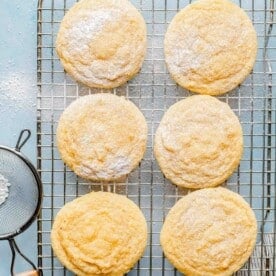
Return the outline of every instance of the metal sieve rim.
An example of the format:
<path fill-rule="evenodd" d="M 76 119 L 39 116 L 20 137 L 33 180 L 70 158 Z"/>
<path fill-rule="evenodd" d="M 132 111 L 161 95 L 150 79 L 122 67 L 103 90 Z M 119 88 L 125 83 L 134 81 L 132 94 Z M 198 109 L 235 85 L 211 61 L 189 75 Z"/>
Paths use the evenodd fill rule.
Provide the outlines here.
<path fill-rule="evenodd" d="M 24 162 L 30 170 L 35 178 L 38 190 L 38 199 L 36 207 L 33 213 L 27 221 L 19 228 L 8 234 L 2 235 L 0 235 L 0 240 L 3 240 L 10 239 L 18 235 L 26 230 L 33 222 L 37 217 L 39 213 L 41 208 L 42 198 L 42 182 L 40 178 L 36 169 L 28 158 L 18 150 L 8 147 L 0 145 L 0 151 L 3 150 L 8 151 L 16 156 Z"/>

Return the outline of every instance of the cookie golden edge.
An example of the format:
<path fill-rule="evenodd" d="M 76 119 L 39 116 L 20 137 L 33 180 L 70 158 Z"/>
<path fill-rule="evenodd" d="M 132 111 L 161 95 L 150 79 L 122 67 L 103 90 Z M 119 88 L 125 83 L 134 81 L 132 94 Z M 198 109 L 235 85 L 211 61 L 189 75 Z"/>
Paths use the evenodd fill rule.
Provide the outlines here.
<path fill-rule="evenodd" d="M 57 229 L 62 218 L 64 211 L 68 212 L 68 208 L 69 209 L 77 204 L 81 201 L 83 197 L 90 197 L 96 194 L 101 195 L 99 194 L 115 197 L 119 200 L 127 200 L 128 204 L 135 207 L 140 217 L 141 223 L 144 228 L 144 232 L 142 233 L 143 237 L 143 244 L 141 244 L 140 248 L 136 248 L 138 253 L 139 257 L 132 262 L 129 266 L 129 268 L 127 271 L 115 273 L 115 272 L 104 274 L 98 274 L 96 275 L 117 276 L 122 276 L 131 270 L 143 255 L 145 251 L 147 244 L 147 230 L 148 232 L 146 220 L 142 212 L 138 206 L 131 200 L 126 197 L 126 196 L 108 192 L 90 192 L 90 193 L 75 199 L 72 201 L 65 204 L 59 211 L 55 217 L 54 221 L 50 235 L 52 249 L 53 249 L 54 253 L 59 260 L 66 268 L 75 273 L 79 276 L 87 276 L 87 273 L 83 273 L 81 270 L 72 264 L 66 254 L 66 250 L 60 245 Z"/>
<path fill-rule="evenodd" d="M 165 225 L 167 217 L 171 215 L 171 213 L 181 205 L 181 201 L 185 200 L 189 194 L 182 197 L 170 210 L 166 218 L 160 233 L 160 244 L 162 248 L 164 255 L 175 268 L 182 273 L 188 276 L 203 276 L 201 275 L 208 276 L 216 275 L 225 276 L 229 276 L 236 272 L 244 266 L 252 254 L 256 245 L 258 229 L 256 217 L 250 205 L 246 202 L 242 196 L 226 188 L 222 187 L 217 187 L 215 188 L 206 188 L 195 191 L 191 193 L 203 192 L 206 190 L 216 190 L 223 194 L 226 193 L 232 196 L 234 200 L 240 202 L 243 208 L 247 209 L 248 216 L 254 225 L 254 238 L 252 234 L 252 237 L 250 247 L 243 259 L 239 259 L 235 266 L 227 272 L 219 274 L 211 274 L 203 272 L 202 273 L 198 272 L 194 269 L 190 269 L 190 267 L 182 263 L 180 264 L 181 261 L 176 258 L 177 257 L 172 256 L 171 252 L 167 252 L 167 244 L 166 240 L 167 240 L 166 236 L 167 234 L 164 229 L 165 229 L 164 225 Z"/>
<path fill-rule="evenodd" d="M 254 53 L 251 58 L 246 65 L 243 72 L 240 76 L 240 78 L 233 82 L 228 84 L 227 88 L 224 89 L 222 88 L 211 89 L 207 87 L 205 88 L 194 87 L 194 86 L 189 84 L 185 81 L 178 75 L 170 72 L 170 65 L 166 57 L 167 53 L 166 47 L 168 39 L 167 33 L 171 31 L 173 20 L 177 17 L 181 16 L 182 13 L 187 11 L 190 5 L 197 4 L 206 0 L 198 0 L 190 4 L 178 12 L 172 20 L 169 26 L 165 35 L 164 46 L 165 62 L 171 77 L 177 84 L 183 88 L 188 90 L 194 93 L 205 95 L 216 96 L 222 95 L 232 91 L 245 81 L 252 71 L 254 67 L 256 61 L 258 48 L 257 34 L 251 20 L 244 10 L 240 8 L 241 12 L 245 15 L 251 23 L 254 31 L 254 35 L 252 38 L 252 42 L 255 46 L 254 49 Z M 228 4 L 238 6 L 232 2 L 227 0 Z"/>
<path fill-rule="evenodd" d="M 241 138 L 240 142 L 241 144 L 240 149 L 232 166 L 226 171 L 225 172 L 223 176 L 216 181 L 213 181 L 211 185 L 199 185 L 195 183 L 193 184 L 187 184 L 186 182 L 184 185 L 182 181 L 178 181 L 172 176 L 164 169 L 165 164 L 160 161 L 163 159 L 163 155 L 161 151 L 157 149 L 161 147 L 158 145 L 162 142 L 160 142 L 161 139 L 159 138 L 160 134 L 160 126 L 162 122 L 162 118 L 160 123 L 156 131 L 154 141 L 154 148 L 153 150 L 155 158 L 161 170 L 165 177 L 169 180 L 175 185 L 182 188 L 192 189 L 213 188 L 214 188 L 223 184 L 235 171 L 238 167 L 242 158 L 244 150 L 243 131 L 241 125 L 240 126 Z M 193 95 L 193 96 L 183 99 L 183 100 L 194 97 L 204 97 L 218 100 L 216 98 L 210 95 Z M 227 105 L 230 109 L 230 107 L 227 103 L 221 102 L 221 103 Z M 239 121 L 238 117 L 234 114 L 236 119 Z M 169 107 L 168 112 L 173 106 L 173 105 Z M 166 112 L 162 115 L 165 116 Z M 179 103 L 178 101 L 176 104 Z"/>
<path fill-rule="evenodd" d="M 106 89 L 110 89 L 117 88 L 123 85 L 134 78 L 138 74 L 142 67 L 146 56 L 147 48 L 147 29 L 145 21 L 142 15 L 130 1 L 126 0 L 119 0 L 125 2 L 125 6 L 128 6 L 133 12 L 134 8 L 137 13 L 137 18 L 140 22 L 140 25 L 144 32 L 143 51 L 140 62 L 138 64 L 133 70 L 129 72 L 123 77 L 121 77 L 113 81 L 108 84 L 103 85 L 81 79 L 77 76 L 76 69 L 64 57 L 61 49 L 60 51 L 60 46 L 63 42 L 60 31 L 61 27 L 59 29 L 56 40 L 55 45 L 56 52 L 59 58 L 61 63 L 68 75 L 77 82 L 85 85 L 91 88 Z M 82 2 L 88 0 L 82 0 L 74 4 L 74 6 L 64 15 L 69 17 L 71 13 L 75 11 L 76 9 L 76 13 L 81 8 Z M 61 23 L 63 25 L 63 19 Z"/>
<path fill-rule="evenodd" d="M 113 94 L 105 93 L 100 93 L 96 94 L 93 94 L 81 97 L 83 99 L 86 97 L 97 97 L 105 99 L 106 97 L 112 98 L 114 97 L 119 98 L 132 106 L 133 110 L 143 123 L 137 127 L 142 127 L 141 132 L 141 136 L 144 136 L 143 143 L 141 150 L 134 160 L 131 160 L 131 166 L 127 174 L 106 178 L 95 177 L 92 175 L 87 176 L 76 172 L 74 162 L 69 158 L 67 153 L 65 150 L 68 146 L 62 138 L 62 133 L 60 125 L 61 120 L 63 117 L 63 113 L 60 118 L 58 125 L 56 134 L 57 146 L 61 158 L 64 163 L 77 175 L 82 178 L 96 183 L 103 182 L 121 182 L 125 180 L 130 173 L 138 167 L 140 163 L 143 159 L 147 148 L 147 140 L 148 126 L 145 118 L 143 114 L 139 108 L 131 101 L 122 96 L 118 96 Z M 73 101 L 67 108 L 68 108 L 77 101 Z"/>

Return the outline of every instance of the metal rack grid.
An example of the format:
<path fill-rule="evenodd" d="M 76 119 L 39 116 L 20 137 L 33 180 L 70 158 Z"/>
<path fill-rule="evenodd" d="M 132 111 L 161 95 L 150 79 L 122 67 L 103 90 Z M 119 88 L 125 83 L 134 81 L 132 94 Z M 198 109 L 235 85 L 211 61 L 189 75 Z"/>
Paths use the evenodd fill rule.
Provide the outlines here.
<path fill-rule="evenodd" d="M 148 245 L 143 257 L 128 275 L 180 275 L 163 256 L 159 241 L 159 235 L 165 215 L 181 195 L 187 194 L 186 190 L 177 188 L 164 178 L 154 158 L 152 148 L 155 131 L 165 110 L 175 102 L 190 95 L 188 91 L 183 90 L 172 81 L 165 66 L 163 51 L 163 40 L 168 24 L 176 13 L 191 1 L 185 0 L 132 0 L 133 4 L 140 10 L 146 20 L 148 31 L 148 47 L 147 56 L 141 71 L 134 79 L 124 86 L 110 91 L 118 95 L 124 95 L 136 104 L 145 115 L 149 128 L 147 152 L 139 167 L 129 175 L 126 183 L 108 184 L 89 183 L 75 176 L 61 161 L 56 147 L 55 132 L 59 117 L 65 107 L 80 96 L 103 91 L 98 89 L 90 89 L 74 82 L 63 70 L 55 52 L 54 44 L 59 25 L 66 12 L 77 0 L 38 0 L 38 36 L 37 59 L 38 92 L 37 99 L 37 133 L 38 167 L 44 186 L 44 195 L 42 211 L 38 223 L 38 265 L 46 275 L 70 275 L 53 255 L 50 242 L 50 231 L 54 216 L 65 203 L 91 190 L 102 190 L 125 194 L 139 205 L 148 222 Z M 236 275 L 276 275 L 276 210 L 275 168 L 276 80 L 276 37 L 274 13 L 275 9 L 274 0 L 235 0 L 250 16 L 258 33 L 259 46 L 256 64 L 252 73 L 243 84 L 233 91 L 219 98 L 227 102 L 239 117 L 244 131 L 244 153 L 240 166 L 225 185 L 230 189 L 239 193 L 250 203 L 258 219 L 258 239 L 255 251 L 247 264 Z"/>

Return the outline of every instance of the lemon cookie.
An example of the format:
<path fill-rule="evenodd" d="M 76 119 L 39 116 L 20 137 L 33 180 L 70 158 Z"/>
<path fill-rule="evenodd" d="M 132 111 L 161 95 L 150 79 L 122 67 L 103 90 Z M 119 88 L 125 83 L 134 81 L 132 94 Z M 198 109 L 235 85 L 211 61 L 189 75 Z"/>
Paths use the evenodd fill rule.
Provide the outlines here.
<path fill-rule="evenodd" d="M 206 95 L 195 95 L 182 100 L 171 106 L 165 114 L 156 132 L 155 141 L 154 152 L 162 171 L 167 178 L 171 180 L 174 184 L 188 188 L 200 188 L 216 186 L 222 183 L 231 175 L 238 165 L 243 151 L 243 144 L 242 129 L 238 119 L 230 108 L 228 104 L 224 103 L 213 97 Z"/>
<path fill-rule="evenodd" d="M 62 114 L 57 129 L 57 144 L 62 159 L 76 174 L 86 179 L 97 181 L 110 181 L 117 180 L 126 175 L 138 165 L 142 158 L 146 149 L 147 131 L 147 125 L 144 116 L 136 106 L 131 102 L 122 97 L 111 94 L 95 94 L 82 97 L 72 103 Z"/>
<path fill-rule="evenodd" d="M 161 244 L 164 251 L 165 255 L 174 266 L 180 271 L 186 275 L 197 276 L 211 276 L 216 275 L 225 276 L 229 276 L 243 266 L 252 253 L 256 242 L 257 228 L 257 222 L 254 214 L 247 202 L 239 195 L 224 188 L 209 188 L 196 191 L 189 194 L 178 201 L 170 211 L 165 220 L 161 233 Z"/>
<path fill-rule="evenodd" d="M 55 219 L 51 234 L 51 239 L 53 250 L 61 262 L 69 269 L 80 276 L 94 275 L 117 276 L 121 276 L 132 268 L 142 255 L 146 246 L 147 238 L 147 227 L 145 219 L 139 208 L 130 200 L 124 196 L 105 192 L 92 192 L 68 203 L 60 210 Z"/>
<path fill-rule="evenodd" d="M 143 18 L 134 6 L 127 0 L 82 0 L 74 5 L 67 13 L 61 23 L 56 42 L 56 47 L 57 53 L 65 70 L 76 80 L 90 87 L 103 88 L 113 88 L 121 85 L 130 79 L 140 70 L 146 53 L 146 26 Z"/>
<path fill-rule="evenodd" d="M 257 36 L 251 21 L 244 11 L 234 3 L 226 0 L 199 0 L 189 5 L 178 13 L 173 19 L 167 31 L 165 38 L 165 52 L 166 62 L 170 73 L 174 80 L 181 86 L 194 92 L 212 95 L 218 95 L 230 91 L 243 82 L 252 69 L 256 58 L 257 48 Z"/>

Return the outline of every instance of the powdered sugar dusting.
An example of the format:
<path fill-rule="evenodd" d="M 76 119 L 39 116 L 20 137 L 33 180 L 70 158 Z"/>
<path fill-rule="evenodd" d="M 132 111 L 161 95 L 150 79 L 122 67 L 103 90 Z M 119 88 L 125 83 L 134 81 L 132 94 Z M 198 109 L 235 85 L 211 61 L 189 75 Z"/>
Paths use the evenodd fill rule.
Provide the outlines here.
<path fill-rule="evenodd" d="M 129 158 L 125 157 L 119 156 L 114 161 L 109 163 L 108 165 L 108 169 L 114 172 L 115 174 L 120 175 L 124 175 L 130 172 L 130 162 Z"/>
<path fill-rule="evenodd" d="M 91 161 L 90 163 L 86 162 L 85 164 L 82 164 L 76 168 L 76 173 L 82 177 L 84 178 L 91 179 L 96 178 L 107 181 L 120 178 L 121 177 L 128 174 L 131 170 L 131 162 L 129 158 L 123 156 L 119 156 L 105 163 L 105 164 L 100 166 L 97 162 Z"/>
<path fill-rule="evenodd" d="M 0 173 L 0 205 L 2 205 L 6 200 L 9 194 L 9 188 L 10 184 L 6 178 L 2 175 Z"/>
<path fill-rule="evenodd" d="M 67 29 L 65 33 L 66 39 L 69 43 L 70 51 L 73 51 L 75 54 L 80 53 L 83 55 L 85 51 L 89 51 L 89 44 L 94 37 L 101 32 L 106 24 L 117 19 L 119 15 L 118 11 L 114 9 L 102 9 L 100 10 L 90 11 L 88 16 L 82 20 L 75 23 L 72 27 Z"/>
<path fill-rule="evenodd" d="M 166 39 L 169 50 L 169 54 L 167 51 L 166 59 L 172 71 L 176 74 L 187 74 L 190 70 L 194 70 L 199 69 L 205 59 L 206 61 L 206 52 L 209 53 L 211 52 L 211 45 L 205 44 L 205 51 L 202 51 L 200 55 L 193 50 L 198 47 L 202 42 L 199 38 L 196 28 L 192 30 L 186 30 L 190 34 L 186 36 L 186 39 L 183 39 L 179 36 L 175 34 L 168 34 Z"/>

